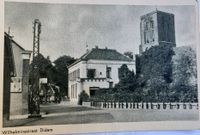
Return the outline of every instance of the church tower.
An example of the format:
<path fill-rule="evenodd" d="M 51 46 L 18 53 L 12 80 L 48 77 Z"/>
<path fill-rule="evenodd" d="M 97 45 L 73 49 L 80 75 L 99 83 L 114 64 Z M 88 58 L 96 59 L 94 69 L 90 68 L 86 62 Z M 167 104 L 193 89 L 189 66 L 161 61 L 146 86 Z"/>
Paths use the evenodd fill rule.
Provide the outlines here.
<path fill-rule="evenodd" d="M 140 54 L 145 51 L 149 49 L 150 47 L 160 45 L 169 45 L 173 47 L 177 46 L 176 45 L 175 36 L 175 31 L 174 16 L 173 14 L 160 11 L 156 10 L 145 15 L 141 16 L 140 29 L 141 44 L 139 50 L 140 50 Z"/>

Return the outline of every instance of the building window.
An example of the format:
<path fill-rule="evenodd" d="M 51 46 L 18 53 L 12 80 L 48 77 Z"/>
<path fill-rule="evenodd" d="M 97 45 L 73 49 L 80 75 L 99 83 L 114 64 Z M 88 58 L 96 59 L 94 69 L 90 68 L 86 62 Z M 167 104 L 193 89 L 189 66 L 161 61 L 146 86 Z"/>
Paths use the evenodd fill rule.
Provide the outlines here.
<path fill-rule="evenodd" d="M 75 84 L 75 98 L 77 98 L 77 84 Z"/>
<path fill-rule="evenodd" d="M 71 98 L 73 98 L 73 85 L 71 85 Z"/>
<path fill-rule="evenodd" d="M 107 78 L 111 78 L 111 67 L 106 67 L 106 76 Z"/>
<path fill-rule="evenodd" d="M 70 73 L 69 74 L 69 79 L 70 81 L 74 81 L 78 78 L 80 78 L 80 69 L 78 69 Z"/>
<path fill-rule="evenodd" d="M 96 70 L 94 69 L 87 69 L 87 78 L 94 78 L 95 76 L 95 74 Z"/>
<path fill-rule="evenodd" d="M 76 84 L 72 84 L 71 87 L 71 98 L 77 98 L 77 85 L 78 87 L 77 82 Z"/>

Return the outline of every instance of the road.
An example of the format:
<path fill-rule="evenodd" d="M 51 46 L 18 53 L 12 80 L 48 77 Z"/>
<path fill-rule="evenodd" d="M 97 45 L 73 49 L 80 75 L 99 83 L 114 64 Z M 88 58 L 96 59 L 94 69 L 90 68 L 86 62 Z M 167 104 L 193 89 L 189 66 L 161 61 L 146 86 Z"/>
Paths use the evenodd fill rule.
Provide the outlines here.
<path fill-rule="evenodd" d="M 12 120 L 7 123 L 3 124 L 7 127 L 14 126 L 12 127 L 21 126 L 46 125 L 73 124 L 94 123 L 100 123 L 121 122 L 127 122 L 148 121 L 160 121 L 187 120 L 197 120 L 198 118 L 198 110 L 150 110 L 146 110 L 118 109 L 98 109 L 89 107 L 79 106 L 75 106 L 67 104 L 50 104 L 48 105 L 41 105 L 41 108 L 42 118 L 21 119 L 19 120 Z"/>

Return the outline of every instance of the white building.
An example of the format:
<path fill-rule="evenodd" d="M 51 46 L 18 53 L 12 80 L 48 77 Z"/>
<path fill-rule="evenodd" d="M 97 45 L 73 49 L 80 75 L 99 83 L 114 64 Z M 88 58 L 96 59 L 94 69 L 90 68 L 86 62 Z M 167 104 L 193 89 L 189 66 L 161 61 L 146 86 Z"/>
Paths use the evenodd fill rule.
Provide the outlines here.
<path fill-rule="evenodd" d="M 111 49 L 106 49 L 108 48 L 102 49 L 96 47 L 86 53 L 82 56 L 75 62 L 68 67 L 69 68 L 69 72 L 68 95 L 72 103 L 78 103 L 78 97 L 80 93 L 84 90 L 90 97 L 95 95 L 95 92 L 101 88 L 107 88 L 112 87 L 117 83 L 119 82 L 118 71 L 119 68 L 124 64 L 126 64 L 131 71 L 135 71 L 135 62 L 131 59 L 115 50 Z"/>

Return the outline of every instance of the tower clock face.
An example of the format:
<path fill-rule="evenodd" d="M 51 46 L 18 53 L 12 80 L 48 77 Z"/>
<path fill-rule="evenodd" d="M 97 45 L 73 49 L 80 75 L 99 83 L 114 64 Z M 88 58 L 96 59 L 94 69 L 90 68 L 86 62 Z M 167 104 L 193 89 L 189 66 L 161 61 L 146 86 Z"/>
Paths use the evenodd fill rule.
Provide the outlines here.
<path fill-rule="evenodd" d="M 144 34 L 143 32 L 144 36 L 144 43 L 147 44 L 151 43 L 155 41 L 154 30 L 154 22 L 152 18 L 150 17 L 146 19 L 145 19 L 143 24 L 144 30 Z"/>

